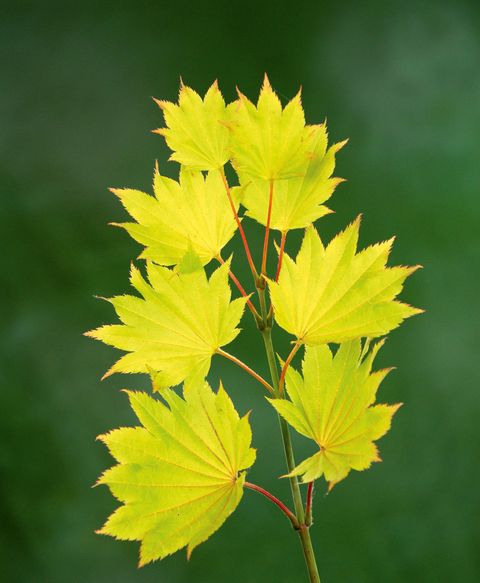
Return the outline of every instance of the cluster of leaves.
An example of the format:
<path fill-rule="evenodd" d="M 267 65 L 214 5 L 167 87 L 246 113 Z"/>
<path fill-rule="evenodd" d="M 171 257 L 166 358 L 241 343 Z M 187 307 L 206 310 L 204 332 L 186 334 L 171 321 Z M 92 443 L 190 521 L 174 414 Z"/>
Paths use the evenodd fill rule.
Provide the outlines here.
<path fill-rule="evenodd" d="M 152 196 L 133 189 L 113 189 L 133 220 L 120 225 L 143 247 L 140 257 L 146 260 L 147 281 L 136 267 L 131 268 L 130 283 L 141 296 L 125 295 L 109 299 L 122 323 L 103 326 L 87 334 L 126 352 L 107 373 L 149 373 L 163 401 L 142 393 L 129 393 L 131 404 L 143 427 L 119 429 L 101 437 L 118 463 L 99 478 L 123 504 L 99 531 L 121 539 L 141 541 L 141 564 L 163 557 L 187 545 L 189 552 L 218 529 L 242 498 L 246 470 L 255 462 L 248 417 L 239 417 L 222 386 L 215 394 L 205 381 L 214 354 L 240 362 L 222 349 L 239 334 L 239 324 L 247 304 L 259 326 L 271 326 L 273 321 L 293 336 L 293 348 L 283 365 L 279 384 L 262 383 L 271 391 L 270 403 L 296 431 L 317 443 L 320 451 L 290 470 L 289 476 L 300 476 L 309 483 L 324 475 L 330 488 L 348 475 L 351 469 L 362 470 L 380 459 L 374 442 L 387 432 L 398 405 L 376 405 L 376 391 L 388 370 L 372 372 L 373 361 L 382 343 L 378 341 L 369 351 L 370 339 L 385 336 L 406 318 L 421 311 L 396 300 L 405 280 L 416 268 L 386 267 L 392 239 L 357 252 L 360 220 L 354 222 L 325 246 L 312 223 L 331 211 L 324 205 L 342 179 L 334 177 L 335 156 L 346 142 L 329 145 L 326 125 L 306 125 L 299 93 L 284 108 L 266 77 L 256 105 L 239 92 L 237 100 L 227 106 L 215 82 L 203 97 L 182 84 L 177 104 L 159 100 L 166 126 L 155 131 L 164 137 L 172 152 L 170 159 L 180 164 L 179 181 L 162 176 L 155 167 Z M 271 302 L 270 313 L 259 312 L 231 270 L 231 259 L 223 260 L 221 251 L 239 229 L 257 289 L 268 286 Z M 261 271 L 257 271 L 241 224 L 240 210 L 266 228 Z M 265 271 L 270 229 L 281 233 L 277 273 L 271 278 Z M 295 259 L 283 252 L 288 231 L 293 229 L 306 229 L 302 245 Z M 289 364 L 301 346 L 306 346 L 301 375 Z M 225 164 L 233 165 L 239 184 L 230 186 L 225 175 Z M 232 301 L 229 276 L 242 294 Z M 208 279 L 204 267 L 213 260 L 219 264 Z M 183 398 L 170 388 L 183 383 Z M 333 353 L 329 345 L 339 345 Z"/>

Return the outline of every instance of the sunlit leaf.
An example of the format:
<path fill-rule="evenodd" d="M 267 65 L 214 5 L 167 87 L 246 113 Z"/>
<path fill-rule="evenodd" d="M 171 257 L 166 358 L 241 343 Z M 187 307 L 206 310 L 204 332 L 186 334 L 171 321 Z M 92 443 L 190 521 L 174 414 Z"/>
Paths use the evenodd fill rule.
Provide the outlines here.
<path fill-rule="evenodd" d="M 121 201 L 128 212 L 137 222 L 124 223 L 117 225 L 122 227 L 137 241 L 146 247 L 139 257 L 152 260 L 160 265 L 174 265 L 179 263 L 190 247 L 200 258 L 203 264 L 220 255 L 222 249 L 235 233 L 236 223 L 225 190 L 221 175 L 217 172 L 210 172 L 205 178 L 200 171 L 190 171 L 184 168 L 180 172 L 179 182 L 163 176 L 156 169 L 154 176 L 154 197 L 137 190 L 125 189 L 116 189 L 112 191 Z M 233 188 L 232 195 L 236 199 L 238 189 Z"/>
<path fill-rule="evenodd" d="M 224 100 L 216 82 L 209 89 L 203 99 L 193 89 L 182 84 L 179 94 L 178 104 L 156 100 L 163 111 L 166 127 L 155 130 L 154 132 L 164 136 L 167 144 L 173 152 L 170 159 L 197 170 L 218 170 L 229 160 L 229 151 L 230 133 L 225 124 L 228 118 L 228 113 Z"/>
<path fill-rule="evenodd" d="M 310 482 L 324 475 L 331 487 L 347 476 L 351 469 L 360 471 L 369 468 L 372 462 L 381 461 L 375 442 L 389 430 L 392 417 L 401 405 L 374 405 L 378 387 L 390 369 L 371 372 L 373 360 L 383 342 L 378 342 L 363 360 L 361 356 L 361 340 L 354 340 L 340 345 L 334 357 L 327 345 L 317 346 L 307 346 L 302 368 L 303 376 L 289 366 L 286 377 L 286 389 L 290 399 L 268 399 L 278 412 L 301 434 L 313 440 L 318 444 L 320 451 L 299 464 L 290 475 L 302 475 L 304 482 Z"/>
<path fill-rule="evenodd" d="M 231 149 L 232 153 L 232 163 L 239 174 L 270 180 L 274 180 L 301 175 L 306 161 L 312 154 L 314 137 L 319 130 L 319 126 L 306 126 L 299 92 L 283 109 L 279 99 L 271 86 L 266 76 L 256 106 L 240 92 L 238 101 L 231 105 L 230 127 L 232 131 Z"/>
<path fill-rule="evenodd" d="M 155 385 L 160 388 L 176 385 L 192 376 L 207 376 L 212 356 L 218 348 L 231 342 L 239 333 L 238 324 L 244 311 L 245 297 L 231 301 L 231 292 L 228 282 L 229 261 L 218 268 L 208 280 L 197 256 L 190 252 L 176 271 L 151 263 L 147 263 L 148 283 L 143 279 L 138 269 L 131 267 L 131 284 L 144 298 L 124 294 L 110 299 L 122 323 L 117 325 L 105 325 L 86 334 L 117 348 L 129 352 L 113 365 L 106 375 L 118 372 L 127 373 L 155 373 Z"/>
<path fill-rule="evenodd" d="M 279 325 L 303 343 L 310 344 L 338 343 L 361 337 L 376 337 L 384 335 L 396 327 L 406 318 L 422 311 L 395 300 L 396 296 L 401 292 L 405 279 L 419 267 L 385 267 L 393 240 L 370 246 L 356 254 L 360 221 L 358 219 L 324 247 L 316 230 L 312 227 L 307 229 L 301 248 L 295 261 L 286 254 L 278 283 L 268 281 L 276 320 Z"/>
<path fill-rule="evenodd" d="M 273 188 L 273 200 L 270 227 L 285 232 L 293 229 L 304 228 L 326 214 L 331 212 L 323 203 L 329 199 L 338 184 L 342 182 L 341 178 L 331 177 L 335 167 L 335 155 L 346 142 L 341 142 L 333 145 L 327 151 L 327 128 L 323 125 L 318 127 L 312 143 L 312 153 L 299 170 L 299 175 L 275 181 Z M 263 225 L 267 224 L 269 203 L 270 181 L 240 173 L 240 181 L 245 188 L 242 198 L 242 203 L 247 209 L 247 215 Z"/>
<path fill-rule="evenodd" d="M 184 400 L 169 388 L 162 394 L 168 406 L 144 393 L 128 392 L 130 403 L 142 426 L 116 429 L 100 437 L 118 463 L 102 475 L 98 483 L 107 485 L 115 497 L 123 504 L 112 514 L 99 532 L 123 540 L 141 540 L 140 565 L 162 558 L 186 546 L 189 556 L 193 549 L 212 535 L 236 508 L 242 498 L 245 470 L 255 462 L 255 450 L 251 448 L 251 430 L 247 416 L 240 418 L 227 394 L 221 386 L 216 395 L 204 381 L 190 384 L 184 391 Z"/>

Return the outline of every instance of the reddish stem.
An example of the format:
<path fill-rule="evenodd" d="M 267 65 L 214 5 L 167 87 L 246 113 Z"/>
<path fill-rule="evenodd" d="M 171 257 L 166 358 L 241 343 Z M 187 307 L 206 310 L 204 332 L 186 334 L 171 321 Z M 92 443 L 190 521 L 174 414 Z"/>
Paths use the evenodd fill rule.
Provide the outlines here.
<path fill-rule="evenodd" d="M 288 231 L 282 231 L 280 247 L 278 261 L 276 274 L 275 279 L 276 282 L 278 282 L 279 277 L 282 265 L 287 232 Z"/>
<path fill-rule="evenodd" d="M 264 386 L 268 390 L 270 394 L 274 395 L 275 393 L 273 387 L 262 377 L 242 361 L 233 355 L 225 351 L 220 348 L 216 349 L 216 353 L 230 360 L 236 364 L 244 370 Z"/>
<path fill-rule="evenodd" d="M 220 171 L 230 205 L 242 239 L 244 248 L 251 271 L 253 276 L 256 284 L 258 278 L 258 274 L 255 267 L 251 254 L 246 236 L 244 231 L 232 198 L 231 193 L 223 168 Z"/>
<path fill-rule="evenodd" d="M 272 502 L 288 517 L 292 524 L 294 528 L 299 529 L 300 526 L 296 517 L 292 511 L 280 500 L 272 494 L 263 488 L 257 485 L 248 482 L 244 482 L 245 487 L 258 492 L 267 498 Z"/>
<path fill-rule="evenodd" d="M 285 378 L 287 370 L 292 360 L 299 349 L 301 345 L 298 341 L 293 347 L 284 364 L 282 368 L 280 377 L 279 382 L 279 394 L 283 396 L 284 388 Z"/>
<path fill-rule="evenodd" d="M 271 218 L 273 202 L 273 179 L 270 179 L 269 196 L 269 201 L 267 219 L 264 241 L 263 250 L 261 272 L 264 275 L 266 275 L 266 267 L 268 252 L 269 235 L 270 231 Z"/>
<path fill-rule="evenodd" d="M 247 294 L 245 290 L 235 275 L 232 270 L 229 270 L 229 276 L 232 280 L 236 286 L 243 297 L 246 298 L 246 303 L 256 320 L 257 319 L 261 319 L 260 315 L 253 304 L 249 298 L 249 294 Z M 216 258 L 223 266 L 225 262 L 219 254 Z"/>
<path fill-rule="evenodd" d="M 305 511 L 305 524 L 309 527 L 312 523 L 312 513 L 313 507 L 312 505 L 313 499 L 314 483 L 313 481 L 308 484 Z"/>

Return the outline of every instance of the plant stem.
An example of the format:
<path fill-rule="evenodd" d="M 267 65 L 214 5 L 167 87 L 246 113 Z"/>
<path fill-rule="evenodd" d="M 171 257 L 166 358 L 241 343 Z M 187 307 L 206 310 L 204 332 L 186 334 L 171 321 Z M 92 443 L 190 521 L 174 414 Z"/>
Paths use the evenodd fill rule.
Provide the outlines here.
<path fill-rule="evenodd" d="M 296 517 L 294 513 L 280 500 L 268 491 L 261 487 L 255 484 L 248 482 L 244 482 L 244 487 L 251 489 L 260 493 L 267 498 L 277 506 L 289 519 L 293 527 L 298 530 L 300 526 Z"/>
<path fill-rule="evenodd" d="M 295 509 L 295 513 L 300 526 L 298 531 L 309 576 L 310 583 L 321 583 L 310 536 L 309 530 L 305 523 L 305 516 L 303 502 L 297 477 L 292 475 L 289 479 Z M 265 293 L 265 289 L 258 288 L 261 310 L 264 326 L 261 330 L 270 371 L 273 387 L 277 398 L 282 398 L 279 389 L 279 378 L 277 364 L 275 358 L 275 353 L 271 333 L 271 327 L 268 323 L 268 316 L 266 306 Z M 294 456 L 290 430 L 287 422 L 279 414 L 279 419 L 284 449 L 288 472 L 291 473 L 296 466 Z"/>
<path fill-rule="evenodd" d="M 301 540 L 306 564 L 310 579 L 310 583 L 321 583 L 319 575 L 314 552 L 309 531 L 308 527 L 304 526 L 298 531 Z"/>
<path fill-rule="evenodd" d="M 262 377 L 242 361 L 233 355 L 225 351 L 220 348 L 216 349 L 216 353 L 230 360 L 244 370 L 264 386 L 268 390 L 270 394 L 274 396 L 275 392 L 272 386 Z"/>
<path fill-rule="evenodd" d="M 313 520 L 313 511 L 312 507 L 313 501 L 313 497 L 314 483 L 313 481 L 308 484 L 305 511 L 305 523 L 308 527 L 312 524 Z"/>

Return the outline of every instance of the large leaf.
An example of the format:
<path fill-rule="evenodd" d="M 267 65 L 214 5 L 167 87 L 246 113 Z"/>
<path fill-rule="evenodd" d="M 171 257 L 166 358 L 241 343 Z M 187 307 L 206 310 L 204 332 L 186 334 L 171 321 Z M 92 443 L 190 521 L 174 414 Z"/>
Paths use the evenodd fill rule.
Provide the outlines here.
<path fill-rule="evenodd" d="M 232 237 L 236 229 L 236 223 L 227 197 L 222 179 L 218 172 L 210 172 L 205 178 L 201 172 L 182 169 L 179 182 L 162 176 L 156 168 L 154 176 L 154 188 L 155 198 L 140 191 L 128 189 L 116 189 L 112 191 L 121 201 L 128 212 L 138 222 L 120 223 L 133 238 L 145 247 L 140 257 L 152 260 L 161 265 L 177 265 L 190 247 L 200 258 L 203 264 L 220 255 L 221 250 Z M 236 196 L 237 189 L 232 189 L 232 194 Z"/>
<path fill-rule="evenodd" d="M 130 283 L 144 298 L 127 295 L 119 296 L 109 299 L 123 324 L 117 325 L 105 325 L 86 334 L 129 353 L 114 364 L 105 376 L 116 372 L 129 373 L 155 373 L 155 385 L 160 388 L 177 385 L 184 380 L 197 375 L 205 377 L 208 372 L 212 356 L 218 348 L 231 342 L 239 333 L 238 325 L 244 309 L 245 299 L 241 298 L 231 301 L 231 292 L 228 282 L 229 261 L 218 268 L 208 279 L 196 256 L 189 252 L 177 272 L 148 262 L 147 267 L 149 283 L 145 281 L 138 270 L 132 266 Z"/>
<path fill-rule="evenodd" d="M 300 342 L 310 344 L 338 343 L 361 337 L 378 337 L 397 327 L 404 319 L 422 311 L 395 300 L 402 289 L 404 281 L 418 267 L 385 267 L 393 240 L 373 245 L 356 254 L 360 221 L 358 219 L 324 247 L 316 230 L 312 227 L 307 229 L 301 248 L 295 261 L 286 254 L 278 283 L 268 281 L 276 320 L 281 327 L 297 337 Z"/>
<path fill-rule="evenodd" d="M 218 170 L 229 160 L 229 153 L 230 132 L 226 125 L 228 114 L 224 100 L 216 82 L 209 88 L 203 100 L 192 88 L 182 85 L 180 89 L 178 104 L 156 100 L 163 111 L 166 127 L 155 130 L 154 132 L 164 136 L 167 144 L 173 152 L 170 159 L 198 170 Z"/>
<path fill-rule="evenodd" d="M 310 482 L 324 475 L 331 487 L 347 476 L 351 469 L 360 470 L 368 469 L 372 462 L 381 461 L 375 442 L 389 430 L 392 417 L 401 405 L 373 405 L 379 384 L 390 370 L 371 372 L 372 363 L 382 343 L 378 343 L 362 361 L 360 340 L 354 340 L 340 345 L 334 357 L 327 345 L 311 347 L 307 346 L 303 363 L 303 377 L 290 366 L 286 375 L 286 388 L 290 400 L 276 399 L 269 400 L 280 414 L 301 434 L 315 441 L 320 446 L 320 451 L 299 464 L 290 475 L 303 475 L 303 482 Z"/>
<path fill-rule="evenodd" d="M 270 227 L 284 232 L 298 228 L 304 228 L 331 211 L 323 203 L 329 199 L 336 187 L 343 179 L 331 177 L 335 167 L 335 155 L 346 142 L 341 142 L 333 145 L 327 151 L 327 128 L 323 125 L 318 128 L 312 144 L 312 153 L 299 170 L 300 175 L 275 181 L 273 188 L 273 201 L 271 215 Z M 246 187 L 242 197 L 242 203 L 247 209 L 247 215 L 263 225 L 267 224 L 269 203 L 270 185 L 269 181 L 244 174 L 240 174 L 240 183 Z"/>
<path fill-rule="evenodd" d="M 216 395 L 204 381 L 192 383 L 185 391 L 183 400 L 171 389 L 162 393 L 169 407 L 144 393 L 129 392 L 130 403 L 143 427 L 120 428 L 100 437 L 118 463 L 101 476 L 98 483 L 108 485 L 112 493 L 123 505 L 112 514 L 99 532 L 124 540 L 141 540 L 140 565 L 162 558 L 186 546 L 189 556 L 195 547 L 211 536 L 237 507 L 243 494 L 244 472 L 255 461 L 255 450 L 251 449 L 251 430 L 247 416 L 240 418 L 222 386 Z"/>
<path fill-rule="evenodd" d="M 300 94 L 293 98 L 283 110 L 279 99 L 272 89 L 266 76 L 256 106 L 241 93 L 237 102 L 231 105 L 230 126 L 232 130 L 231 148 L 232 152 L 232 163 L 239 174 L 270 180 L 274 180 L 301 175 L 306 161 L 311 154 L 315 135 L 319 130 L 318 126 L 306 126 L 304 114 L 301 103 Z"/>

